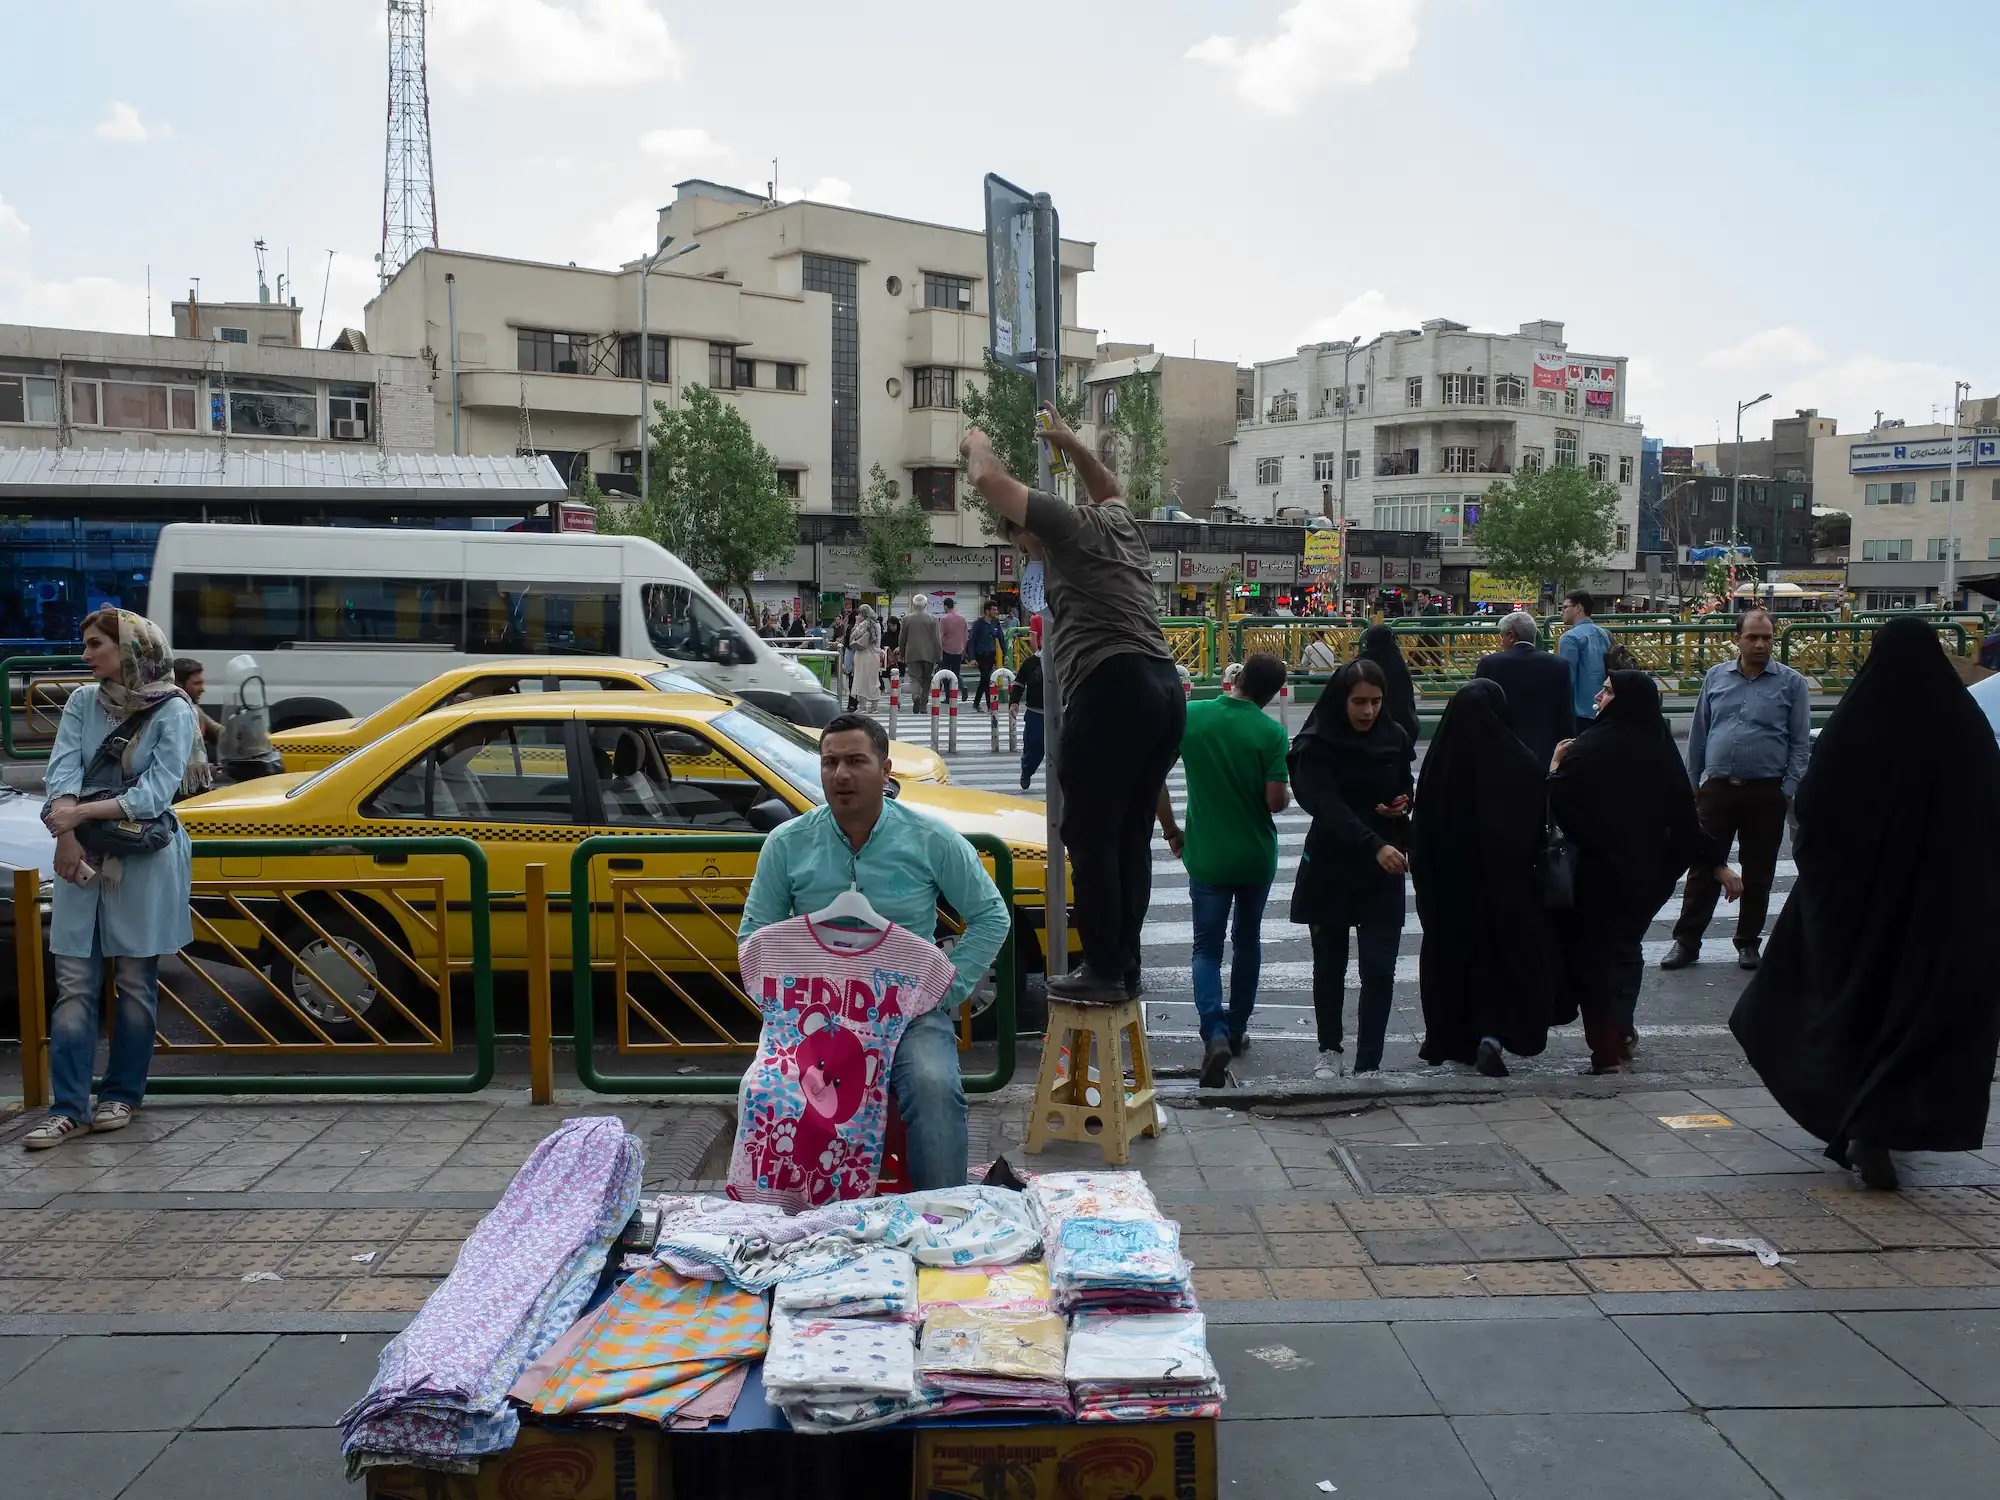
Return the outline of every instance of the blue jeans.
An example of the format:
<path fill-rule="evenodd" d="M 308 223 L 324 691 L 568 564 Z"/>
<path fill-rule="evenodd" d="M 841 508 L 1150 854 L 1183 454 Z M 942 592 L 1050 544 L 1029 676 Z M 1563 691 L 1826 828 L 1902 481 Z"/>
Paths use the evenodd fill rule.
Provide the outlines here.
<path fill-rule="evenodd" d="M 1045 731 L 1044 712 L 1030 709 L 1025 712 L 1021 769 L 1021 779 L 1024 790 L 1042 763 L 1045 751 Z"/>
<path fill-rule="evenodd" d="M 968 1169 L 967 1107 L 958 1060 L 955 1010 L 941 1006 L 911 1021 L 897 1045 L 890 1071 L 890 1083 L 905 1129 L 908 1173 L 912 1190 L 928 1190 L 965 1185 Z"/>
<path fill-rule="evenodd" d="M 1255 1005 L 1261 962 L 1261 922 L 1271 884 L 1218 886 L 1189 881 L 1193 920 L 1193 986 L 1203 1044 L 1218 1038 L 1240 1043 Z M 1221 961 L 1225 928 L 1232 946 L 1228 1010 L 1225 1017 L 1221 978 Z"/>
<path fill-rule="evenodd" d="M 86 1123 L 90 1117 L 90 1097 L 103 985 L 103 961 L 94 938 L 91 958 L 52 954 L 58 998 L 50 1020 L 49 1069 L 54 1100 L 53 1112 Z M 114 961 L 117 1000 L 107 1068 L 99 1090 L 99 1102 L 119 1102 L 137 1108 L 143 1100 L 155 1042 L 159 957 L 116 957 Z"/>

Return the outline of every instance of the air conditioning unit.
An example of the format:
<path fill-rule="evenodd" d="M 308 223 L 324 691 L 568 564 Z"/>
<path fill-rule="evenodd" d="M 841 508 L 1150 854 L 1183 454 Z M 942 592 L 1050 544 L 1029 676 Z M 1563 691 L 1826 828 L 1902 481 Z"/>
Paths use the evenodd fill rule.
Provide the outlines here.
<path fill-rule="evenodd" d="M 959 287 L 957 291 L 957 301 L 961 307 L 969 308 L 972 301 L 972 293 L 970 287 Z"/>
<path fill-rule="evenodd" d="M 361 440 L 367 437 L 366 423 L 359 419 L 335 419 L 332 423 L 333 435 L 335 439 Z"/>

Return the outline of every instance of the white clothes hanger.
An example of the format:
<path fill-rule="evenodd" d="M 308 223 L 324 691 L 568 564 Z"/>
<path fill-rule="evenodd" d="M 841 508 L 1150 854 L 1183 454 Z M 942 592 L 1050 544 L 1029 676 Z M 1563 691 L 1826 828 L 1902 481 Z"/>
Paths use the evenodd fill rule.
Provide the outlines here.
<path fill-rule="evenodd" d="M 839 894 L 823 908 L 810 914 L 808 919 L 811 923 L 824 926 L 839 922 L 857 924 L 873 931 L 883 932 L 891 925 L 888 919 L 877 912 L 858 888 L 858 882 L 851 880 L 850 887 Z"/>

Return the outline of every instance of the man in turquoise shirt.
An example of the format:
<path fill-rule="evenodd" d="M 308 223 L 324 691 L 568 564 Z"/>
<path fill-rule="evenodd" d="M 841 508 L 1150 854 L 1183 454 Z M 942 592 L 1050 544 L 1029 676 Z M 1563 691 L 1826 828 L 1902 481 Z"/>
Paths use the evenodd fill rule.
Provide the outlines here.
<path fill-rule="evenodd" d="M 769 925 L 820 910 L 854 884 L 880 915 L 920 937 L 934 941 L 939 900 L 947 901 L 966 926 L 951 955 L 958 976 L 942 1004 L 908 1024 L 891 1063 L 890 1082 L 905 1127 L 910 1187 L 920 1190 L 962 1185 L 968 1176 L 966 1103 L 959 1071 L 953 1014 L 999 953 L 1009 931 L 1010 911 L 969 843 L 943 822 L 887 798 L 889 740 L 885 729 L 866 715 L 844 714 L 826 724 L 820 740 L 823 805 L 782 825 L 766 839 L 745 904 L 739 939 Z"/>
<path fill-rule="evenodd" d="M 1562 616 L 1566 629 L 1557 642 L 1557 653 L 1570 672 L 1573 705 L 1578 731 L 1595 721 L 1595 696 L 1607 680 L 1606 657 L 1612 643 L 1608 632 L 1593 621 L 1594 598 L 1588 591 L 1572 590 L 1565 598 Z"/>

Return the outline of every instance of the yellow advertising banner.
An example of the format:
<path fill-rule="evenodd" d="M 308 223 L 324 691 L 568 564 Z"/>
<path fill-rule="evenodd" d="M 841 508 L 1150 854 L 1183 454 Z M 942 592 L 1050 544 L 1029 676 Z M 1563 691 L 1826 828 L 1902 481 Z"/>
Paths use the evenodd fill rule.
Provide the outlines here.
<path fill-rule="evenodd" d="M 1305 540 L 1304 565 L 1309 568 L 1330 568 L 1338 565 L 1341 559 L 1341 534 L 1337 529 L 1330 529 L 1308 531 Z"/>
<path fill-rule="evenodd" d="M 1493 604 L 1532 601 L 1539 597 L 1540 589 L 1536 584 L 1504 579 L 1480 570 L 1472 570 L 1469 576 L 1469 597 L 1473 604 Z"/>
<path fill-rule="evenodd" d="M 1009 1500 L 1218 1500 L 1214 1420 L 1087 1424 L 1024 1428 L 918 1429 L 914 1493 L 928 1500 L 985 1500 L 1004 1495 Z"/>

